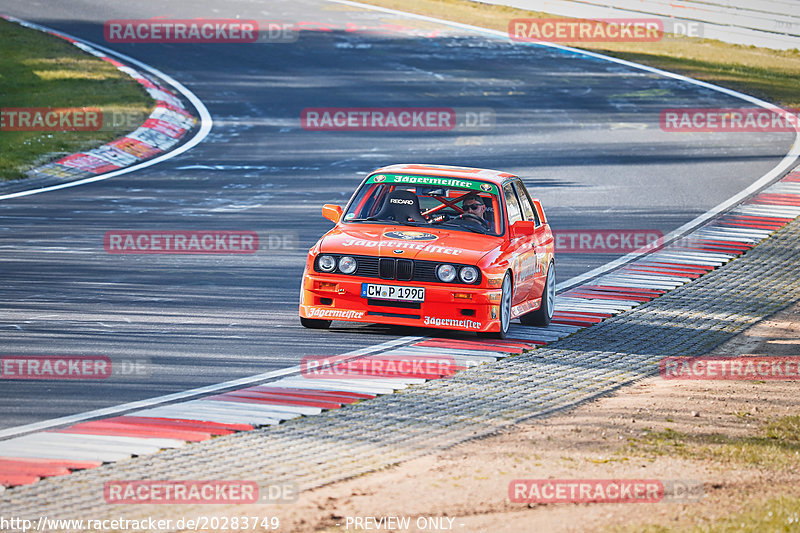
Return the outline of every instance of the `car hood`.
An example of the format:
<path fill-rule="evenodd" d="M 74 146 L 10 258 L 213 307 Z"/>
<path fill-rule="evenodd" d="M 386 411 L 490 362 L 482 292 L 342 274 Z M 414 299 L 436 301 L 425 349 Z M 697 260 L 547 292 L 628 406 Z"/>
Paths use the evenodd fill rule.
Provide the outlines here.
<path fill-rule="evenodd" d="M 418 228 L 406 226 L 388 226 L 370 227 L 361 226 L 357 227 L 336 227 L 323 237 L 320 243 L 320 253 L 360 255 L 439 261 L 467 264 L 475 264 L 486 254 L 500 245 L 503 238 L 487 235 L 483 235 L 471 232 L 425 227 Z"/>

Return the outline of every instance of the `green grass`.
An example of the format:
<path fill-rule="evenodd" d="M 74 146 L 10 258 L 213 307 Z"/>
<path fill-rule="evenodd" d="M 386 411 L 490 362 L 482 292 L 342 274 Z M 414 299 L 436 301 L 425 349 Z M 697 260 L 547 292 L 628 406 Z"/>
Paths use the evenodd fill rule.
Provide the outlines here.
<path fill-rule="evenodd" d="M 675 72 L 737 90 L 776 103 L 791 107 L 800 107 L 800 50 L 776 51 L 768 49 L 724 43 L 719 41 L 672 35 L 667 35 L 662 41 L 646 43 L 563 43 L 573 46 Z M 511 18 L 560 18 L 550 14 L 530 11 L 503 6 L 476 3 L 468 0 L 362 0 L 366 3 L 506 32 Z M 420 23 L 409 21 L 409 25 Z"/>
<path fill-rule="evenodd" d="M 800 498 L 784 496 L 756 503 L 753 509 L 730 517 L 721 521 L 712 524 L 696 526 L 689 531 L 696 533 L 752 533 L 800 531 Z"/>
<path fill-rule="evenodd" d="M 736 438 L 715 434 L 691 435 L 668 429 L 664 431 L 650 433 L 640 438 L 630 440 L 625 452 L 637 455 L 674 456 L 697 460 L 710 460 L 723 467 L 732 469 L 744 466 L 752 466 L 769 469 L 795 471 L 800 467 L 800 416 L 792 415 L 770 421 L 754 436 Z M 651 524 L 629 524 L 608 529 L 617 532 L 675 533 L 791 532 L 800 532 L 800 499 L 793 495 L 780 494 L 767 498 L 747 500 L 745 511 L 720 519 L 695 518 L 693 525 L 682 527 Z"/>
<path fill-rule="evenodd" d="M 782 496 L 773 498 L 748 502 L 749 510 L 722 519 L 707 523 L 701 522 L 697 524 L 685 527 L 666 526 L 650 524 L 640 524 L 618 528 L 612 528 L 608 531 L 631 533 L 763 533 L 796 532 L 800 531 L 800 498 L 788 496 Z"/>
<path fill-rule="evenodd" d="M 725 464 L 740 464 L 773 468 L 800 468 L 800 416 L 789 416 L 772 421 L 765 426 L 758 435 L 738 438 L 717 434 L 687 434 L 669 429 L 656 432 L 648 432 L 643 436 L 631 439 L 622 453 L 658 456 L 678 456 L 691 459 L 710 460 Z"/>
<path fill-rule="evenodd" d="M 0 41 L 2 48 L 0 55 L 0 108 L 15 107 L 97 107 L 105 114 L 113 112 L 139 118 L 143 121 L 153 108 L 153 101 L 139 84 L 110 64 L 84 52 L 62 39 L 0 19 Z M 22 132 L 0 131 L 0 180 L 21 178 L 26 170 L 67 154 L 92 148 L 119 137 L 136 128 L 129 123 L 122 123 L 115 127 L 89 132 Z"/>

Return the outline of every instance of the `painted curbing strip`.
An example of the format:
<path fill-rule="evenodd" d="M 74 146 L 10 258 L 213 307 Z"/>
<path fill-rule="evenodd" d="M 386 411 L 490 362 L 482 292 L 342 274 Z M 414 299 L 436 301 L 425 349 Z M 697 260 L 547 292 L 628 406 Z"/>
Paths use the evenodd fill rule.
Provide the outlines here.
<path fill-rule="evenodd" d="M 372 386 L 368 387 L 363 384 L 352 385 L 336 380 L 309 380 L 302 378 L 292 378 L 281 380 L 273 383 L 269 383 L 270 386 L 279 386 L 292 388 L 296 387 L 300 387 L 318 390 L 325 390 L 351 392 L 378 395 L 390 394 L 394 392 L 394 389 L 390 387 L 378 387 Z"/>
<path fill-rule="evenodd" d="M 86 434 L 51 432 L 45 432 L 40 435 L 36 435 L 37 440 L 49 444 L 65 445 L 85 447 L 91 449 L 95 445 L 111 448 L 118 448 L 128 450 L 163 449 L 185 447 L 186 441 L 180 439 L 162 438 L 153 438 Z M 34 436 L 29 436 L 19 438 L 22 439 L 30 438 L 32 441 Z"/>
<path fill-rule="evenodd" d="M 184 418 L 182 414 L 214 414 L 224 416 L 228 415 L 252 417 L 254 420 L 267 419 L 286 420 L 300 416 L 299 413 L 261 409 L 249 408 L 247 404 L 236 404 L 232 402 L 227 402 L 226 405 L 221 407 L 209 402 L 192 401 L 180 404 L 174 404 L 153 409 L 132 413 L 136 416 L 155 416 L 152 414 L 156 412 L 163 413 L 172 413 L 175 418 Z"/>
<path fill-rule="evenodd" d="M 720 259 L 722 261 L 711 261 L 714 263 L 720 262 L 718 266 L 720 266 L 735 256 L 730 256 L 726 254 L 713 254 L 683 253 L 679 252 L 677 253 L 673 253 L 672 257 L 680 263 L 680 259 L 695 261 L 703 260 L 708 261 L 712 258 Z M 561 322 L 572 322 L 590 325 L 592 321 L 575 319 L 575 320 L 560 319 Z M 659 282 L 658 284 L 666 287 L 674 288 L 681 285 L 683 283 L 672 283 L 668 284 Z M 759 235 L 759 233 L 751 231 L 747 232 L 742 231 L 742 232 L 737 233 L 741 235 L 747 234 L 752 235 Z M 357 4 L 354 2 L 349 2 L 341 0 L 331 0 L 334 1 L 338 1 L 338 3 L 353 4 Z M 646 283 L 645 286 L 651 285 L 653 284 L 640 279 L 635 283 Z M 621 282 L 635 276 L 627 277 L 623 275 L 619 277 Z M 606 276 L 604 279 L 608 281 L 617 279 L 613 276 Z M 227 406 L 222 409 L 223 413 L 235 409 L 231 409 Z M 349 385 L 348 380 L 344 380 L 339 383 L 342 385 Z M 201 400 L 196 400 L 192 402 L 187 403 L 199 403 L 204 402 Z M 222 402 L 206 401 L 203 403 L 224 403 Z M 764 230 L 765 236 L 772 232 Z M 796 135 L 795 146 L 797 145 L 798 138 Z M 766 201 L 761 205 L 769 204 Z M 653 295 L 652 298 L 658 297 L 658 295 Z M 284 383 L 288 380 L 284 379 L 283 381 Z M 662 255 L 662 257 L 670 257 L 666 256 Z M 579 300 L 583 298 L 575 298 Z"/>
<path fill-rule="evenodd" d="M 200 414 L 211 414 L 243 416 L 249 416 L 255 419 L 267 418 L 271 419 L 286 420 L 301 416 L 301 413 L 282 410 L 273 410 L 264 408 L 254 407 L 250 404 L 231 402 L 218 402 L 210 401 L 196 400 L 189 402 L 167 406 L 163 408 L 165 411 L 177 413 L 182 412 L 186 412 Z M 139 416 L 144 416 L 142 412 L 134 412 L 133 414 Z"/>
<path fill-rule="evenodd" d="M 321 413 L 322 409 L 318 407 L 295 406 L 250 402 L 218 401 L 219 400 L 204 399 L 202 400 L 195 400 L 195 402 L 202 402 L 202 407 L 206 407 L 217 408 L 221 410 L 243 411 L 247 410 L 256 413 L 282 413 L 290 415 L 316 415 Z"/>
<path fill-rule="evenodd" d="M 136 415 L 146 416 L 179 418 L 183 420 L 202 422 L 227 423 L 235 423 L 252 425 L 256 427 L 270 425 L 277 425 L 282 419 L 271 417 L 262 417 L 255 420 L 256 417 L 247 416 L 194 411 L 173 409 L 168 409 L 165 407 L 162 407 L 140 412 Z"/>
<path fill-rule="evenodd" d="M 402 389 L 407 387 L 387 384 L 383 385 L 369 384 L 360 380 L 356 382 L 337 379 L 314 380 L 301 377 L 294 378 L 286 378 L 276 382 L 281 385 L 290 385 L 294 387 L 304 386 L 306 388 L 334 390 L 338 388 L 343 391 L 355 392 L 367 394 L 391 394 L 396 390 Z"/>
<path fill-rule="evenodd" d="M 114 462 L 130 459 L 132 455 L 128 453 L 120 452 L 101 452 L 97 450 L 91 451 L 72 449 L 67 449 L 63 447 L 49 448 L 39 451 L 39 448 L 32 446 L 27 446 L 20 449 L 13 454 L 15 458 L 22 459 L 35 459 L 39 460 L 56 458 L 64 460 L 83 461 Z"/>
<path fill-rule="evenodd" d="M 206 386 L 148 399 L 96 410 L 33 423 L 0 430 L 0 439 L 6 439 L 11 437 L 55 427 L 64 426 L 91 419 L 102 418 L 127 412 L 220 392 L 249 385 L 259 384 L 274 378 L 301 373 L 300 365 L 286 368 Z M 391 340 L 377 345 L 352 351 L 344 355 L 355 357 L 381 352 L 386 349 L 414 342 L 422 337 L 409 336 Z"/>

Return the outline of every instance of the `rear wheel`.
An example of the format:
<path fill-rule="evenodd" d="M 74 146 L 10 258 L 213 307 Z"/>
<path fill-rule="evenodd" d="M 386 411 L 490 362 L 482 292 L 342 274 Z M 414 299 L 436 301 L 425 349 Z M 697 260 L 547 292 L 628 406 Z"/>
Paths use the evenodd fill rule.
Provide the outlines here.
<path fill-rule="evenodd" d="M 312 329 L 328 329 L 331 325 L 332 321 L 330 320 L 311 319 L 300 317 L 301 325 L 307 328 Z"/>
<path fill-rule="evenodd" d="M 492 332 L 479 332 L 478 336 L 486 338 L 501 339 L 505 339 L 507 335 L 510 323 L 512 298 L 513 293 L 511 275 L 508 271 L 504 278 L 502 285 L 500 312 L 500 331 Z"/>
<path fill-rule="evenodd" d="M 520 317 L 521 324 L 540 327 L 545 327 L 549 325 L 552 319 L 554 310 L 555 290 L 555 266 L 552 261 L 549 266 L 544 287 L 542 293 L 542 301 L 539 309 L 531 312 Z"/>

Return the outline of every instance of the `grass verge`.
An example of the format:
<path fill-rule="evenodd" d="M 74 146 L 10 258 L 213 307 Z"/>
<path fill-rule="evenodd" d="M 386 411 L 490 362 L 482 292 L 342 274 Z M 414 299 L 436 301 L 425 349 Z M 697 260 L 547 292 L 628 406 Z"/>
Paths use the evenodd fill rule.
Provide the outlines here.
<path fill-rule="evenodd" d="M 743 468 L 758 468 L 765 472 L 796 471 L 800 468 L 800 416 L 792 415 L 770 421 L 755 435 L 736 438 L 718 434 L 688 434 L 670 430 L 649 433 L 639 438 L 630 439 L 623 453 L 647 457 L 666 455 L 700 461 L 710 461 L 718 467 L 733 471 Z M 716 519 L 699 519 L 697 524 L 687 527 L 635 524 L 619 528 L 612 528 L 611 531 L 659 533 L 671 533 L 679 531 L 689 533 L 711 533 L 800 531 L 800 499 L 794 495 L 783 494 L 770 498 L 744 501 L 746 510 Z"/>
<path fill-rule="evenodd" d="M 720 41 L 694 38 L 668 34 L 662 41 L 641 43 L 563 43 L 568 45 L 675 72 L 742 92 L 788 107 L 800 107 L 800 87 L 797 82 L 800 77 L 800 50 L 778 51 L 762 48 L 724 43 Z M 506 32 L 510 20 L 514 18 L 561 18 L 551 14 L 461 0 L 361 0 L 365 3 Z"/>
<path fill-rule="evenodd" d="M 679 529 L 672 527 L 648 524 L 621 528 L 613 528 L 609 530 L 618 533 L 674 533 L 678 531 L 685 533 L 772 533 L 800 531 L 800 498 L 784 496 L 775 498 L 750 502 L 750 510 L 744 511 L 710 523 L 699 523 L 688 528 Z"/>
<path fill-rule="evenodd" d="M 0 19 L 0 41 L 3 49 L 0 58 L 0 109 L 18 107 L 71 108 L 92 107 L 99 108 L 105 117 L 126 117 L 115 124 L 106 119 L 100 131 L 77 132 L 61 131 L 38 131 L 32 132 L 0 131 L 0 181 L 21 178 L 26 170 L 68 154 L 92 148 L 119 137 L 131 131 L 144 121 L 153 107 L 153 101 L 138 83 L 109 63 L 84 52 L 62 39 Z M 139 118 L 139 124 L 133 124 Z"/>
<path fill-rule="evenodd" d="M 630 439 L 627 451 L 641 455 L 667 455 L 693 459 L 710 460 L 721 464 L 748 465 L 779 469 L 786 468 L 800 468 L 800 416 L 795 415 L 780 418 L 768 423 L 758 435 L 738 438 L 717 434 L 688 434 L 668 429 L 664 431 L 648 432 L 642 437 Z"/>

